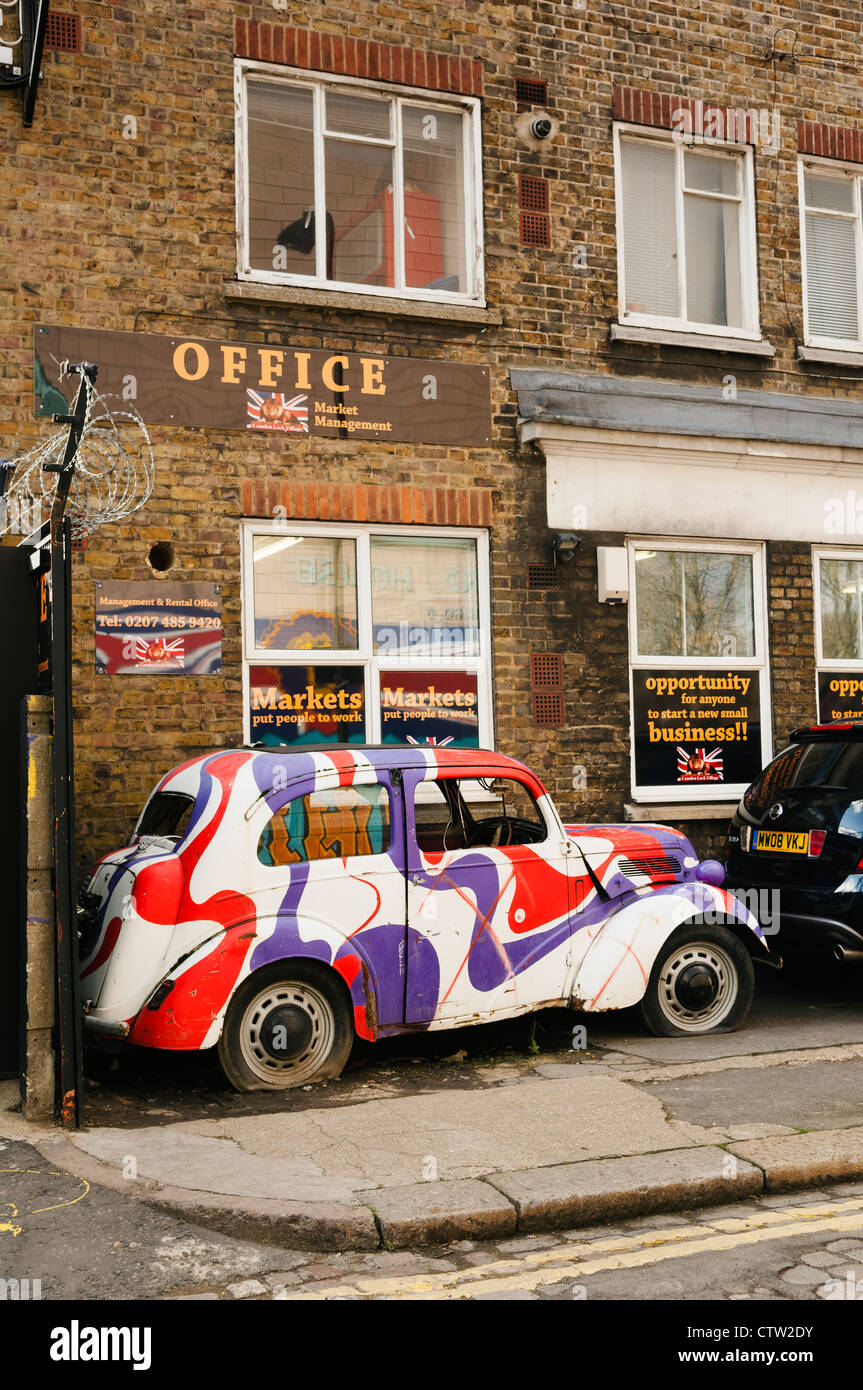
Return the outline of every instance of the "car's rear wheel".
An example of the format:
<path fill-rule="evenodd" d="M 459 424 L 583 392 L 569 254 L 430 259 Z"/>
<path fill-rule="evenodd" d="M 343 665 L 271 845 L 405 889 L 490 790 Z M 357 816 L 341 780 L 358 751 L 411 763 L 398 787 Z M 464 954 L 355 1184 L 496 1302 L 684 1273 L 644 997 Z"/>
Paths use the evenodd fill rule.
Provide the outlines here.
<path fill-rule="evenodd" d="M 754 993 L 754 971 L 751 958 L 745 946 L 731 930 L 722 926 L 687 923 L 676 930 L 663 945 L 655 961 L 639 1010 L 643 1022 L 652 1033 L 660 1036 L 695 1035 L 718 1031 L 731 1031 L 743 1023 L 749 1011 Z"/>
<path fill-rule="evenodd" d="M 218 1059 L 228 1081 L 239 1091 L 281 1090 L 337 1077 L 350 1054 L 354 1033 L 350 1003 L 344 984 L 325 966 L 313 961 L 291 961 L 265 968 L 250 975 L 237 990 L 229 1006 L 218 1046 Z"/>

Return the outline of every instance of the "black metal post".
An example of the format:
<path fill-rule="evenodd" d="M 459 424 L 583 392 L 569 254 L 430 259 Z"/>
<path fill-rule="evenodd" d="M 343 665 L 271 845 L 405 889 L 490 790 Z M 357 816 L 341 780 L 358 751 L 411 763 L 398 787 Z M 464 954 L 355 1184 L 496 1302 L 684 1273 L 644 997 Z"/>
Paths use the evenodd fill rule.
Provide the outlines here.
<path fill-rule="evenodd" d="M 74 768 L 71 668 L 72 628 L 71 599 L 71 522 L 64 518 L 59 542 L 51 541 L 54 792 L 55 863 L 58 988 L 58 1010 L 61 1117 L 64 1127 L 76 1128 L 79 1124 L 82 1081 L 82 1058 L 78 963 L 74 794 Z"/>
<path fill-rule="evenodd" d="M 71 524 L 65 512 L 87 408 L 87 381 L 94 382 L 98 371 L 92 363 L 69 369 L 80 372 L 81 380 L 72 414 L 55 416 L 55 421 L 69 424 L 70 430 L 57 481 L 50 522 L 51 622 L 51 653 L 53 705 L 54 812 L 58 1026 L 61 1117 L 64 1127 L 77 1128 L 80 1121 L 82 1082 L 82 1059 L 77 926 L 72 689 Z"/>

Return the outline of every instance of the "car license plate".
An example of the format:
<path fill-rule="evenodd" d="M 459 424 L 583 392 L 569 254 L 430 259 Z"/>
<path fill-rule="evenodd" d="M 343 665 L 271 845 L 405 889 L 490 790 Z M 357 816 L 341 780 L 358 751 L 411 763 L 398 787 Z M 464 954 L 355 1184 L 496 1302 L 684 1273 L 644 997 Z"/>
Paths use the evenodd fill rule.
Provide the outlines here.
<path fill-rule="evenodd" d="M 809 848 L 809 832 L 787 832 L 763 830 L 757 830 L 753 836 L 753 849 L 759 851 L 808 854 Z"/>

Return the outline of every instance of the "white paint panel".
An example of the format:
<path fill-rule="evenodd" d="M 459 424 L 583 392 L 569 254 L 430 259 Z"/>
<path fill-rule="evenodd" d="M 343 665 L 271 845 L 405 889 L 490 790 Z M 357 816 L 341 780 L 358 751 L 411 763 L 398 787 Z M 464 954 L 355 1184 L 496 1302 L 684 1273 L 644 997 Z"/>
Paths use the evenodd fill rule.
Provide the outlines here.
<path fill-rule="evenodd" d="M 586 517 L 580 529 L 645 534 L 763 540 L 831 541 L 826 523 L 855 484 L 863 496 L 863 450 L 813 449 L 810 455 L 793 446 L 728 442 L 659 436 L 613 431 L 613 439 L 579 438 L 579 432 L 561 427 L 540 427 L 529 432 L 546 454 L 548 525 L 553 529 L 571 529 L 574 516 Z"/>

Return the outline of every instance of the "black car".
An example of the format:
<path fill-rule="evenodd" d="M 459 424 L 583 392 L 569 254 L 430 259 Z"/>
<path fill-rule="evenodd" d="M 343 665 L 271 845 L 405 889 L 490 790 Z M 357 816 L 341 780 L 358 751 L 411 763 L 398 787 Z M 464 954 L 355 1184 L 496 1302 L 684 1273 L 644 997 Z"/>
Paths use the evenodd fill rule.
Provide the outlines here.
<path fill-rule="evenodd" d="M 764 770 L 744 794 L 729 829 L 726 844 L 726 886 L 741 894 L 767 931 L 779 927 L 768 943 L 784 957 L 824 962 L 863 963 L 863 722 L 838 722 L 794 730 L 788 745 Z"/>

